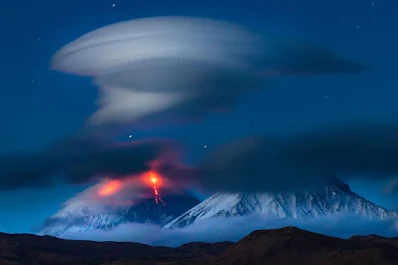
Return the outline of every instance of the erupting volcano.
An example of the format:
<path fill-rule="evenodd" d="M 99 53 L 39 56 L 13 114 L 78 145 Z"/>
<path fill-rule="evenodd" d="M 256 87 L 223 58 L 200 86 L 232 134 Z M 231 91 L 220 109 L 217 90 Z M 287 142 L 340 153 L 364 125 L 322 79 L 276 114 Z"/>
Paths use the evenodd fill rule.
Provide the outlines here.
<path fill-rule="evenodd" d="M 153 193 L 156 204 L 162 203 L 164 206 L 165 204 L 160 195 L 158 187 L 162 184 L 162 180 L 159 174 L 152 170 L 144 174 L 144 180 L 143 180 L 145 184 L 150 186 L 153 190 Z M 118 192 L 122 189 L 122 182 L 119 180 L 110 180 L 103 184 L 98 191 L 98 195 L 103 196 L 109 196 L 114 194 Z"/>
<path fill-rule="evenodd" d="M 146 174 L 147 175 L 146 177 L 153 188 L 154 193 L 154 197 L 156 204 L 159 204 L 160 201 L 163 205 L 165 205 L 164 201 L 161 199 L 158 188 L 157 188 L 160 183 L 160 179 L 161 181 L 159 174 L 153 171 L 151 171 Z"/>
<path fill-rule="evenodd" d="M 65 232 L 84 232 L 98 230 L 108 231 L 120 225 L 133 223 L 158 225 L 162 226 L 170 222 L 201 202 L 188 193 L 175 187 L 157 172 L 152 169 L 138 176 L 127 176 L 123 178 L 104 181 L 99 187 L 94 190 L 90 188 L 65 203 L 63 208 L 46 221 L 39 234 L 62 237 L 68 234 Z M 160 196 L 159 188 L 162 188 L 162 196 Z M 97 196 L 92 196 L 93 190 Z"/>

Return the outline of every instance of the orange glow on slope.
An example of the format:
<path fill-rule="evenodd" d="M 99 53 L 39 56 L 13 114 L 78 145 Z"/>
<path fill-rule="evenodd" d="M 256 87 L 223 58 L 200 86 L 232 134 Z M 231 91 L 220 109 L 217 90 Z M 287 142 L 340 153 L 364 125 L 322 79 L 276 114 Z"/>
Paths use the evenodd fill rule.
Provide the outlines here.
<path fill-rule="evenodd" d="M 120 190 L 121 186 L 121 185 L 120 181 L 116 180 L 112 180 L 104 184 L 100 189 L 98 193 L 99 195 L 104 196 L 108 196 L 115 193 L 116 192 Z"/>

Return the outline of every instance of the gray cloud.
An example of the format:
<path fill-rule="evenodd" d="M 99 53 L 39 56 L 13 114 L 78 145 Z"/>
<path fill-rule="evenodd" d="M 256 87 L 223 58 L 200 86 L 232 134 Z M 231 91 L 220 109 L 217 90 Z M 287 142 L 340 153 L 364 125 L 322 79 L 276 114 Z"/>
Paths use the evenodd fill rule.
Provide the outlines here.
<path fill-rule="evenodd" d="M 384 189 L 385 192 L 389 194 L 393 193 L 398 192 L 398 179 L 396 176 L 395 178 L 391 178 L 387 183 Z"/>
<path fill-rule="evenodd" d="M 355 178 L 383 179 L 388 182 L 398 175 L 398 167 L 395 159 L 398 155 L 398 125 L 380 124 L 357 125 L 349 124 L 295 135 L 285 135 L 249 137 L 225 144 L 209 151 L 202 160 L 191 168 L 181 164 L 180 151 L 176 143 L 168 140 L 151 140 L 118 144 L 83 138 L 66 140 L 35 154 L 3 157 L 0 161 L 0 187 L 4 188 L 37 187 L 54 184 L 54 176 L 62 176 L 70 183 L 86 182 L 100 179 L 104 177 L 117 178 L 141 173 L 154 168 L 164 177 L 181 187 L 197 186 L 208 192 L 231 191 L 292 191 L 315 188 L 333 182 Z M 390 192 L 396 190 L 394 183 L 390 182 Z"/>
<path fill-rule="evenodd" d="M 268 38 L 252 32 L 242 27 L 229 23 L 210 19 L 182 17 L 154 17 L 116 23 L 90 32 L 61 48 L 54 56 L 51 65 L 52 69 L 77 75 L 89 76 L 93 78 L 100 91 L 100 101 L 99 110 L 88 119 L 89 126 L 99 126 L 141 122 L 150 120 L 161 115 L 184 120 L 196 119 L 204 112 L 231 109 L 240 98 L 247 93 L 264 87 L 264 81 L 269 75 L 343 73 L 361 72 L 365 69 L 364 65 L 337 56 L 323 48 L 310 43 L 286 38 Z"/>
<path fill-rule="evenodd" d="M 214 191 L 241 191 L 245 190 L 252 191 L 266 191 L 306 189 L 336 181 L 336 176 L 344 178 L 381 178 L 387 181 L 398 173 L 398 165 L 395 160 L 398 155 L 398 126 L 394 125 L 382 124 L 356 125 L 348 124 L 345 126 L 341 126 L 289 136 L 250 137 L 226 144 L 209 153 L 207 157 L 197 166 L 197 178 L 204 188 Z"/>
<path fill-rule="evenodd" d="M 130 174 L 138 174 L 147 171 L 151 168 L 151 162 L 158 160 L 163 161 L 174 158 L 173 156 L 178 152 L 176 144 L 171 141 L 159 139 L 134 142 L 114 143 L 102 140 L 89 138 L 85 136 L 69 138 L 59 142 L 39 152 L 30 154 L 14 155 L 4 156 L 0 158 L 0 189 L 11 189 L 25 187 L 37 187 L 50 186 L 62 180 L 71 183 L 82 183 L 100 179 L 105 177 L 112 178 L 118 178 Z"/>

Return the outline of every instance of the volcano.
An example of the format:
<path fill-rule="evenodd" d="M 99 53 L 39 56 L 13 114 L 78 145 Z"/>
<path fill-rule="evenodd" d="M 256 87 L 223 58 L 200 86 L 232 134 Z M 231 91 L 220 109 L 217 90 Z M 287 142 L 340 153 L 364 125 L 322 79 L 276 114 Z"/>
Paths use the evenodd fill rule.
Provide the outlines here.
<path fill-rule="evenodd" d="M 212 196 L 169 223 L 164 226 L 166 228 L 182 228 L 196 223 L 205 219 L 219 217 L 230 218 L 240 216 L 246 216 L 259 215 L 281 219 L 308 219 L 331 215 L 339 213 L 346 213 L 358 215 L 373 220 L 381 220 L 391 218 L 398 218 L 398 213 L 389 211 L 369 201 L 352 191 L 348 185 L 344 183 L 339 183 L 334 185 L 328 185 L 318 190 L 294 193 L 218 193 Z"/>
<path fill-rule="evenodd" d="M 110 230 L 121 224 L 135 223 L 146 224 L 153 224 L 162 226 L 179 216 L 201 202 L 187 193 L 182 192 L 165 194 L 162 198 L 165 203 L 159 203 L 153 198 L 140 199 L 131 205 L 111 206 L 100 206 L 89 200 L 76 200 L 76 202 L 68 204 L 63 208 L 47 220 L 40 231 L 39 235 L 48 235 L 60 237 L 66 232 L 85 232 L 99 229 L 102 230 Z"/>

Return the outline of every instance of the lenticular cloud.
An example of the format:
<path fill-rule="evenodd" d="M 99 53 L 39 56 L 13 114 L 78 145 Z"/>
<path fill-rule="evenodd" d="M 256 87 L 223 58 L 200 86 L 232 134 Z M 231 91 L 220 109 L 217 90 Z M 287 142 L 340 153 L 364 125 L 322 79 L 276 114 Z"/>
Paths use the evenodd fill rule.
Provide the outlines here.
<path fill-rule="evenodd" d="M 244 93 L 261 88 L 267 73 L 298 74 L 348 72 L 357 72 L 363 69 L 362 65 L 338 57 L 312 45 L 286 39 L 280 40 L 265 38 L 234 24 L 210 19 L 177 17 L 156 17 L 140 19 L 117 23 L 90 32 L 61 48 L 53 57 L 52 66 L 54 70 L 93 78 L 101 93 L 100 108 L 89 120 L 90 125 L 102 125 L 132 123 L 162 113 L 167 113 L 183 117 L 195 117 L 206 111 L 228 110 Z"/>

